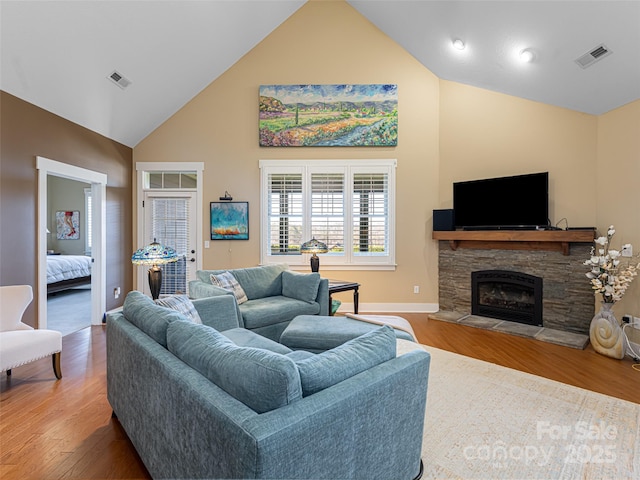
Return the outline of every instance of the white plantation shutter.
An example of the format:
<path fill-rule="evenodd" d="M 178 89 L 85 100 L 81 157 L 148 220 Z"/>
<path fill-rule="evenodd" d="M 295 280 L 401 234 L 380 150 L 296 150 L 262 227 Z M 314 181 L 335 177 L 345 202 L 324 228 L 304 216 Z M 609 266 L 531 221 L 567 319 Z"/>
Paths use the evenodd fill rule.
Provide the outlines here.
<path fill-rule="evenodd" d="M 271 255 L 282 255 L 299 254 L 300 246 L 304 241 L 302 237 L 302 220 L 303 210 L 302 183 L 302 175 L 298 173 L 288 174 L 268 174 L 267 208 L 268 212 L 268 250 Z"/>
<path fill-rule="evenodd" d="M 387 270 L 395 268 L 395 160 L 260 160 L 262 201 L 261 242 L 261 264 L 282 262 L 308 269 L 308 256 L 300 253 L 300 245 L 313 238 L 327 244 L 329 252 L 321 255 L 323 267 L 332 267 L 338 269 L 380 269 Z"/>
<path fill-rule="evenodd" d="M 388 177 L 386 173 L 361 174 L 354 174 L 353 187 L 354 191 L 353 200 L 353 252 L 357 255 L 383 255 L 388 253 L 389 228 L 388 185 Z"/>
<path fill-rule="evenodd" d="M 172 295 L 178 293 L 187 293 L 187 265 L 190 241 L 188 237 L 189 205 L 189 200 L 184 198 L 156 198 L 150 197 L 150 204 L 152 220 L 151 227 L 151 242 L 153 239 L 162 244 L 174 248 L 178 255 L 178 261 L 160 266 L 163 272 L 162 279 L 161 295 Z"/>
<path fill-rule="evenodd" d="M 311 236 L 324 243 L 328 246 L 329 252 L 337 254 L 344 253 L 344 203 L 345 193 L 343 173 L 311 173 L 311 212 L 310 216 L 311 226 Z"/>

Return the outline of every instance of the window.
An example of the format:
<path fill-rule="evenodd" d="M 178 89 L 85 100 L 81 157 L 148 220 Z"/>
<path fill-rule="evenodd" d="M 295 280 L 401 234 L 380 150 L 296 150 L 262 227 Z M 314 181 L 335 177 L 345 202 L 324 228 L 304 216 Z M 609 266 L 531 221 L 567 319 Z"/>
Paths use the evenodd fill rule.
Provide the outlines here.
<path fill-rule="evenodd" d="M 187 294 L 188 259 L 193 257 L 189 253 L 194 242 L 190 236 L 193 232 L 190 226 L 194 214 L 192 210 L 192 196 L 181 197 L 177 196 L 168 197 L 149 194 L 145 196 L 145 208 L 150 218 L 149 239 L 153 239 L 164 245 L 167 245 L 175 249 L 178 256 L 178 261 L 159 266 L 163 270 L 162 277 L 161 295 L 172 295 L 178 293 Z"/>
<path fill-rule="evenodd" d="M 313 237 L 327 244 L 329 251 L 322 255 L 321 264 L 336 269 L 395 269 L 394 235 L 395 231 L 395 160 L 323 160 L 301 161 L 263 160 L 260 162 L 262 204 L 261 263 L 287 263 L 293 266 L 308 267 L 309 258 L 300 253 L 300 245 Z"/>

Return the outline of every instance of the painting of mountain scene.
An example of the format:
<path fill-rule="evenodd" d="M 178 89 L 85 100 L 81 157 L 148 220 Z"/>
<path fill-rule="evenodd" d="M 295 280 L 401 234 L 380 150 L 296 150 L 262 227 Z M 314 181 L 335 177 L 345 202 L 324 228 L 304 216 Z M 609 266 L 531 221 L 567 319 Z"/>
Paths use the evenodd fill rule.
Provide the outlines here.
<path fill-rule="evenodd" d="M 397 85 L 381 84 L 368 84 L 366 85 L 261 85 L 259 92 L 259 145 L 266 147 L 320 146 L 396 146 L 398 129 L 397 118 Z"/>

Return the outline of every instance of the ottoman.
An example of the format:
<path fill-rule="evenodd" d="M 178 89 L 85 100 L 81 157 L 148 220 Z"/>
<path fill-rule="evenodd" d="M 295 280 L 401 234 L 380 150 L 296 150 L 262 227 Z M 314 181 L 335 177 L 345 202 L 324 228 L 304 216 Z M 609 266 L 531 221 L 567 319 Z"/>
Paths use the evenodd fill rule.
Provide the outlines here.
<path fill-rule="evenodd" d="M 294 350 L 304 350 L 314 353 L 319 353 L 336 347 L 350 340 L 380 327 L 381 323 L 371 323 L 350 318 L 330 316 L 308 315 L 299 315 L 292 320 L 281 335 L 280 343 Z M 397 338 L 416 342 L 410 333 L 394 328 Z"/>

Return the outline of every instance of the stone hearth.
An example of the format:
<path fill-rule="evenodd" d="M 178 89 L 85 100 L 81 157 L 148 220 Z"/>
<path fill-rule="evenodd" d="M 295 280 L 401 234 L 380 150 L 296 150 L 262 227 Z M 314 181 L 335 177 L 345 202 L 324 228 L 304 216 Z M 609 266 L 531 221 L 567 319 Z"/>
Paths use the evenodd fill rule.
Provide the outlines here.
<path fill-rule="evenodd" d="M 589 342 L 589 335 L 557 330 L 544 327 L 523 324 L 521 323 L 496 319 L 474 315 L 467 315 L 454 312 L 450 312 L 440 311 L 440 312 L 428 314 L 430 319 L 455 323 L 462 325 L 514 335 L 578 349 L 584 349 Z"/>
<path fill-rule="evenodd" d="M 588 334 L 590 322 L 594 313 L 594 296 L 585 275 L 586 269 L 582 262 L 589 257 L 591 244 L 579 243 L 572 244 L 568 256 L 558 251 L 485 249 L 463 248 L 451 250 L 449 242 L 440 240 L 439 245 L 439 307 L 441 312 L 451 312 L 453 316 L 463 317 L 471 315 L 471 271 L 499 269 L 521 272 L 541 277 L 543 281 L 543 327 L 551 333 L 555 331 Z"/>

